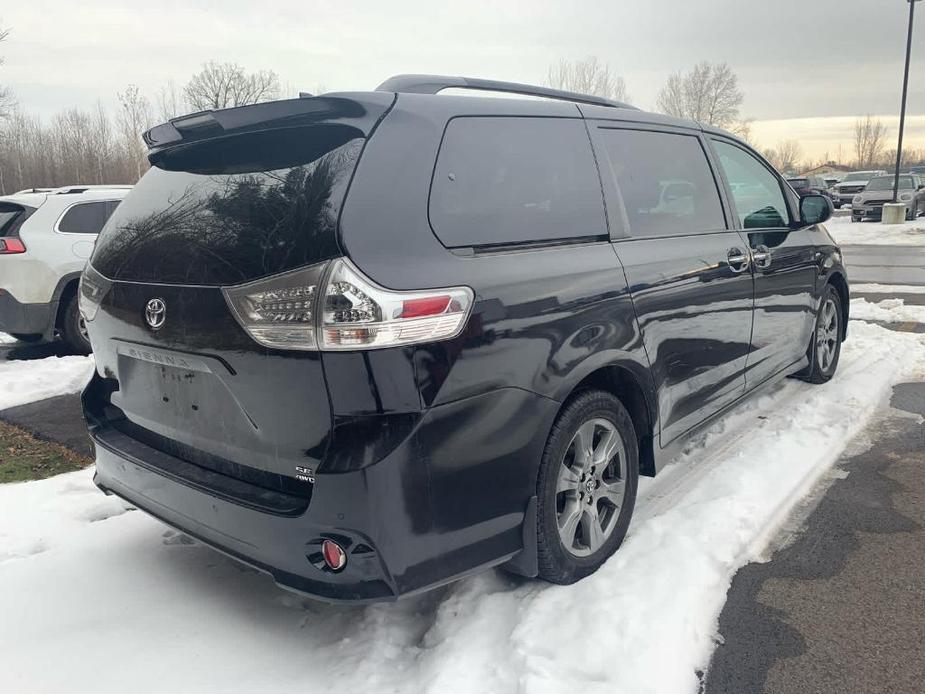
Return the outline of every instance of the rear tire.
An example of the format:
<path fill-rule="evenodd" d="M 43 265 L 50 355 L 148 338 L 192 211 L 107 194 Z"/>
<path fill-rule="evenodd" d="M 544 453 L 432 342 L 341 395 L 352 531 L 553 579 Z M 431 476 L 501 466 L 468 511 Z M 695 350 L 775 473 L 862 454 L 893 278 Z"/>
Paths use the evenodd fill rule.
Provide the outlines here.
<path fill-rule="evenodd" d="M 84 321 L 78 309 L 78 299 L 76 293 L 68 299 L 62 314 L 62 322 L 60 329 L 62 339 L 72 352 L 83 355 L 89 355 L 92 350 L 86 331 Z"/>
<path fill-rule="evenodd" d="M 609 392 L 594 390 L 578 394 L 560 413 L 551 431 L 542 459 L 537 482 L 537 536 L 539 577 L 557 584 L 571 584 L 596 571 L 619 547 L 627 532 L 635 503 L 638 481 L 638 444 L 632 420 L 622 403 Z"/>
<path fill-rule="evenodd" d="M 844 330 L 842 325 L 843 315 L 841 297 L 833 285 L 827 284 L 821 300 L 807 353 L 810 365 L 797 376 L 803 380 L 815 384 L 821 384 L 830 380 L 837 369 Z"/>

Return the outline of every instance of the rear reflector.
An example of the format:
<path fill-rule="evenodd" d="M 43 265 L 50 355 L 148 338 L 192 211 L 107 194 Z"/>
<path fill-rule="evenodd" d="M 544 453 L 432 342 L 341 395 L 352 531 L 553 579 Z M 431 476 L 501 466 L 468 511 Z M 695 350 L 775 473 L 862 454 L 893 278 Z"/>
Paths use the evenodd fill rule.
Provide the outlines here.
<path fill-rule="evenodd" d="M 333 571 L 338 571 L 344 568 L 347 561 L 347 557 L 345 551 L 336 542 L 326 539 L 322 543 L 322 554 L 326 565 Z"/>
<path fill-rule="evenodd" d="M 17 238 L 12 237 L 8 238 L 0 238 L 0 254 L 17 254 L 24 253 L 26 249 L 22 241 Z"/>
<path fill-rule="evenodd" d="M 445 311 L 451 301 L 451 297 L 447 295 L 440 296 L 406 300 L 403 301 L 403 307 L 400 318 L 414 318 L 441 314 Z"/>

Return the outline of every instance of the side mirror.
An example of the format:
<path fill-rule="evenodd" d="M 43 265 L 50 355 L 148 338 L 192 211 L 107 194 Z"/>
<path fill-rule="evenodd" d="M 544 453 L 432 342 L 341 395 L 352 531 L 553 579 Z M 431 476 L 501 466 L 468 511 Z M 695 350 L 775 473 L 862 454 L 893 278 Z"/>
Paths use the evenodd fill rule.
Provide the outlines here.
<path fill-rule="evenodd" d="M 834 209 L 831 200 L 827 197 L 820 195 L 811 194 L 801 197 L 800 202 L 800 211 L 801 225 L 806 226 L 822 223 L 826 221 L 832 216 Z"/>

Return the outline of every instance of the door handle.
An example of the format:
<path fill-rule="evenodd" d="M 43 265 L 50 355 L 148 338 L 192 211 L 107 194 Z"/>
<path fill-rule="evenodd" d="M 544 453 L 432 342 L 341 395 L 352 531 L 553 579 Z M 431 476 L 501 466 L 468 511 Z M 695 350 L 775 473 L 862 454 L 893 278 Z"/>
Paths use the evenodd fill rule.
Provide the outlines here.
<path fill-rule="evenodd" d="M 752 259 L 756 268 L 762 269 L 766 269 L 770 267 L 772 260 L 772 254 L 770 250 L 767 246 L 762 244 L 755 247 L 752 253 Z"/>
<path fill-rule="evenodd" d="M 740 248 L 735 247 L 728 250 L 727 255 L 727 261 L 729 269 L 736 274 L 744 272 L 749 268 L 750 262 L 750 258 L 748 254 L 743 252 Z"/>

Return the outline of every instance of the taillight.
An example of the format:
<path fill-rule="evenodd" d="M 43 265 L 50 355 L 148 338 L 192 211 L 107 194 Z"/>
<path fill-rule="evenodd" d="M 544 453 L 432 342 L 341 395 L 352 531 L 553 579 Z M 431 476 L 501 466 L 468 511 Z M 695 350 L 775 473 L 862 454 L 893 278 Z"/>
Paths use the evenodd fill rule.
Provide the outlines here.
<path fill-rule="evenodd" d="M 243 285 L 222 289 L 225 297 L 239 323 L 259 343 L 272 348 L 304 350 L 352 350 L 380 348 L 448 339 L 458 335 L 464 326 L 473 302 L 473 290 L 463 287 L 416 291 L 392 291 L 376 285 L 346 259 L 331 261 Z"/>
<path fill-rule="evenodd" d="M 112 283 L 96 271 L 88 263 L 81 276 L 78 288 L 78 310 L 86 321 L 92 321 L 95 317 L 102 301 Z"/>
<path fill-rule="evenodd" d="M 26 249 L 23 243 L 19 238 L 11 237 L 7 238 L 0 238 L 0 254 L 17 254 L 24 253 Z"/>
<path fill-rule="evenodd" d="M 317 350 L 317 341 L 315 332 L 316 318 L 317 291 L 328 262 L 315 265 L 235 287 L 223 288 L 224 295 L 238 321 L 256 342 L 272 348 L 297 350 Z"/>
<path fill-rule="evenodd" d="M 392 291 L 380 287 L 364 276 L 346 258 L 333 261 L 326 284 L 321 322 L 321 348 L 328 350 L 344 350 L 386 347 L 449 339 L 459 334 L 464 326 L 473 302 L 473 291 L 467 287 L 461 287 L 416 291 Z"/>

